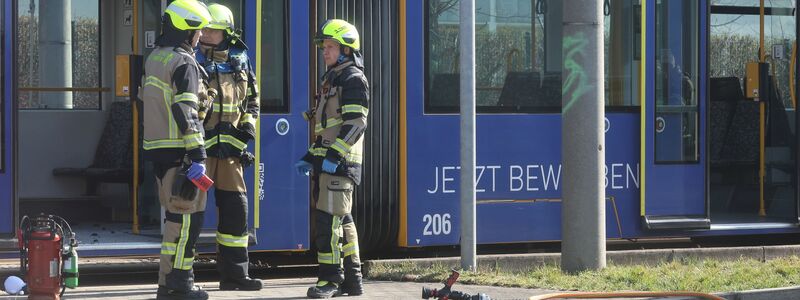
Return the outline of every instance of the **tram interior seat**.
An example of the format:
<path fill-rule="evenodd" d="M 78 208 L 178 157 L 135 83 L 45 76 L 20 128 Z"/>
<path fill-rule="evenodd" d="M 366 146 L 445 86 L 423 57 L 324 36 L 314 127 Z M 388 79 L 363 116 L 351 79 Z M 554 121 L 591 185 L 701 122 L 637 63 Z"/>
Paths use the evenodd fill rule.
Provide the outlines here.
<path fill-rule="evenodd" d="M 539 72 L 509 72 L 506 76 L 505 82 L 498 101 L 498 106 L 503 107 L 511 107 L 518 111 L 524 108 L 541 107 L 556 107 L 560 109 L 561 105 L 561 78 L 560 74 L 545 74 L 542 77 Z"/>
<path fill-rule="evenodd" d="M 96 195 L 98 186 L 100 182 L 115 183 L 126 183 L 131 184 L 132 176 L 132 120 L 131 103 L 127 101 L 118 101 L 111 104 L 107 121 L 96 149 L 93 163 L 85 168 L 72 168 L 66 167 L 53 169 L 52 174 L 56 176 L 82 177 L 86 178 L 86 195 Z"/>
<path fill-rule="evenodd" d="M 709 157 L 712 164 L 720 162 L 725 140 L 730 127 L 735 110 L 735 106 L 737 102 L 744 100 L 744 95 L 741 88 L 739 78 L 735 77 L 724 77 L 720 78 L 710 78 L 710 115 L 709 122 L 710 127 L 709 146 L 710 150 Z"/>
<path fill-rule="evenodd" d="M 709 151 L 712 207 L 714 211 L 728 211 L 736 209 L 734 203 L 742 203 L 737 200 L 737 194 L 744 194 L 749 196 L 748 189 L 740 190 L 739 185 L 755 184 L 754 174 L 757 157 L 758 136 L 751 133 L 757 133 L 758 111 L 751 108 L 757 108 L 757 104 L 746 99 L 742 91 L 740 79 L 736 77 L 710 78 L 709 127 Z"/>
<path fill-rule="evenodd" d="M 759 104 L 744 97 L 739 79 L 734 77 L 710 78 L 710 129 L 709 134 L 712 189 L 713 205 L 716 209 L 723 208 L 727 211 L 752 212 L 757 210 L 758 203 L 751 200 L 758 198 L 759 130 Z M 774 80 L 771 76 L 767 81 L 770 98 L 766 132 L 766 162 L 768 174 L 765 203 L 769 209 L 773 204 L 777 207 L 786 206 L 784 202 L 792 199 L 779 196 L 787 192 L 780 190 L 781 178 L 795 176 L 793 158 L 788 148 L 794 139 L 786 112 Z M 789 175 L 772 177 L 777 170 Z M 786 182 L 794 182 L 791 180 L 782 180 Z"/>

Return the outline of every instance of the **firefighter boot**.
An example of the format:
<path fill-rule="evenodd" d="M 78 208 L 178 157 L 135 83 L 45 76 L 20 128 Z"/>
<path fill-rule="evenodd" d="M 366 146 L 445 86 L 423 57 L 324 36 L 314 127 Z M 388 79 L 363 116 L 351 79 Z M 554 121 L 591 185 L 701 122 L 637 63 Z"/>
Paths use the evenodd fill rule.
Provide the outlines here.
<path fill-rule="evenodd" d="M 157 292 L 156 300 L 204 300 L 208 299 L 208 294 L 198 286 L 194 286 L 189 290 L 178 290 L 170 289 L 164 286 L 159 286 Z"/>
<path fill-rule="evenodd" d="M 236 280 L 225 280 L 220 282 L 220 290 L 232 290 L 253 291 L 257 291 L 262 289 L 263 285 L 261 281 L 257 279 L 253 279 L 248 277 L 244 277 L 244 278 Z"/>
<path fill-rule="evenodd" d="M 362 277 L 361 270 L 361 266 L 359 262 L 354 262 L 353 256 L 347 256 L 344 261 L 344 273 L 345 277 L 344 281 L 341 286 L 342 293 L 344 293 L 350 296 L 356 296 L 361 295 L 364 293 Z"/>
<path fill-rule="evenodd" d="M 172 269 L 170 273 L 166 274 L 165 279 L 165 285 L 159 285 L 156 300 L 207 300 L 209 295 L 198 286 L 194 285 L 194 279 L 193 270 L 184 270 Z"/>
<path fill-rule="evenodd" d="M 332 282 L 324 281 L 320 281 L 314 286 L 309 288 L 307 292 L 307 298 L 330 298 L 338 296 L 342 294 L 341 290 L 337 284 Z"/>

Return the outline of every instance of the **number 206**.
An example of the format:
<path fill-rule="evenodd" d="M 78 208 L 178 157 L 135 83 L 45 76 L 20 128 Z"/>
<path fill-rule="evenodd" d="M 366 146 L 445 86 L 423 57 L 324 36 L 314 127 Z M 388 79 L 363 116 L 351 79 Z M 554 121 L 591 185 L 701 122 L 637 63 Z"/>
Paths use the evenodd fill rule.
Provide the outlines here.
<path fill-rule="evenodd" d="M 426 223 L 423 231 L 423 235 L 427 236 L 434 235 L 439 235 L 443 234 L 446 235 L 450 234 L 451 230 L 450 214 L 447 213 L 443 214 L 427 214 L 423 216 L 423 223 Z"/>

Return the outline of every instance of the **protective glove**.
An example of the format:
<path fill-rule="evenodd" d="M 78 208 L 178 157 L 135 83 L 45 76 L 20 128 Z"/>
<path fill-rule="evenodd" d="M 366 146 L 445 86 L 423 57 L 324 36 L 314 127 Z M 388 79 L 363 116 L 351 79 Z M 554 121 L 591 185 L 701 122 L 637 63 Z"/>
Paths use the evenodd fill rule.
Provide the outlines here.
<path fill-rule="evenodd" d="M 190 180 L 194 180 L 198 179 L 204 175 L 206 171 L 206 167 L 204 163 L 193 162 L 190 166 L 187 171 L 187 176 Z"/>
<path fill-rule="evenodd" d="M 200 192 L 198 187 L 192 182 L 188 180 L 184 180 L 181 185 L 180 188 L 180 194 L 179 194 L 181 198 L 187 201 L 192 201 L 196 199 L 199 192 Z"/>
<path fill-rule="evenodd" d="M 182 169 L 175 173 L 175 175 L 172 187 L 172 195 L 181 199 L 185 201 L 193 201 L 196 197 L 199 189 L 193 182 L 189 180 L 186 170 Z"/>
<path fill-rule="evenodd" d="M 325 159 L 323 162 L 322 166 L 322 170 L 327 173 L 334 174 L 339 164 L 338 162 L 334 162 L 328 159 Z"/>
<path fill-rule="evenodd" d="M 309 176 L 312 168 L 311 164 L 304 160 L 299 160 L 295 165 L 296 170 L 299 175 Z"/>
<path fill-rule="evenodd" d="M 255 160 L 255 158 L 253 154 L 247 151 L 243 151 L 242 155 L 240 157 L 240 162 L 243 168 L 247 168 L 253 165 Z"/>

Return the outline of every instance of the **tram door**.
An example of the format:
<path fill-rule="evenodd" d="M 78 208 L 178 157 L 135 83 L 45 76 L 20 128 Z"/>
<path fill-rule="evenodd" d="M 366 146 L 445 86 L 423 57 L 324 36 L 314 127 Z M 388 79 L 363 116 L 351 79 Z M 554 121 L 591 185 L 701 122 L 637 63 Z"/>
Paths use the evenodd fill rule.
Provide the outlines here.
<path fill-rule="evenodd" d="M 796 108 L 797 28 L 796 1 L 774 1 L 743 0 L 739 1 L 713 1 L 710 7 L 709 42 L 709 94 L 708 98 L 709 184 L 710 213 L 713 229 L 794 227 L 797 222 L 797 169 Z"/>
<path fill-rule="evenodd" d="M 139 37 L 143 42 L 143 62 L 147 57 L 155 48 L 154 42 L 161 30 L 161 17 L 165 9 L 172 1 L 168 0 L 160 1 L 144 1 L 143 6 L 143 13 L 142 32 Z M 254 22 L 246 22 L 246 19 L 255 19 L 255 2 L 250 3 L 240 0 L 221 0 L 213 2 L 227 6 L 233 13 L 235 26 L 242 31 L 242 37 L 247 45 L 251 46 L 248 56 L 255 60 L 255 51 L 258 47 L 255 43 L 255 29 Z M 142 217 L 141 223 L 148 223 L 147 219 L 159 218 L 159 210 L 161 211 L 160 218 L 163 218 L 164 211 L 158 204 L 152 167 L 150 163 L 145 161 L 141 164 L 143 168 L 143 183 L 139 188 L 138 200 L 141 205 L 138 209 Z M 208 200 L 204 216 L 205 218 L 198 242 L 199 247 L 215 244 L 216 240 L 217 223 L 219 219 L 214 189 L 210 189 L 208 195 Z M 254 167 L 244 168 L 244 176 L 248 194 L 248 200 L 250 208 L 248 212 L 248 222 L 251 244 L 256 242 L 253 218 L 259 214 L 258 206 L 254 207 Z M 247 144 L 247 151 L 254 152 L 254 142 Z M 159 223 L 163 231 L 163 221 Z M 250 65 L 256 65 L 254 61 Z M 253 15 L 249 15 L 252 11 Z"/>
<path fill-rule="evenodd" d="M 302 116 L 308 108 L 308 67 L 308 55 L 299 54 L 309 52 L 308 3 L 300 1 L 262 0 L 253 1 L 233 0 L 212 1 L 225 5 L 234 13 L 236 27 L 242 31 L 242 38 L 247 45 L 250 62 L 259 84 L 261 110 L 256 141 L 249 142 L 246 149 L 256 156 L 255 165 L 244 169 L 244 178 L 247 190 L 249 208 L 247 220 L 251 251 L 272 250 L 301 250 L 310 248 L 308 233 L 308 178 L 295 175 L 293 167 L 294 162 L 308 149 L 308 127 Z M 152 167 L 143 162 L 143 183 L 139 189 L 140 209 L 144 224 L 146 219 L 158 218 L 160 208 L 156 199 Z M 153 50 L 147 48 L 149 32 L 159 33 L 160 17 L 170 0 L 144 1 L 143 38 L 145 47 L 141 53 L 145 58 Z M 204 224 L 197 246 L 206 250 L 214 244 L 218 218 L 214 193 L 211 189 L 206 209 Z"/>
<path fill-rule="evenodd" d="M 11 27 L 6 22 L 12 18 L 6 18 L 6 13 L 10 11 L 11 3 L 7 1 L 0 5 L 0 28 L 3 32 L 4 39 L 0 43 L 0 51 L 2 59 L 0 62 L 0 69 L 3 75 L 0 78 L 0 196 L 0 239 L 13 236 L 13 231 L 16 220 L 16 212 L 14 202 L 14 193 L 15 189 L 14 182 L 15 175 L 13 161 L 15 148 L 13 143 L 14 129 L 14 123 L 13 123 L 15 111 L 11 95 L 10 83 L 11 77 L 11 69 L 9 56 L 6 50 L 10 48 L 6 32 Z"/>
<path fill-rule="evenodd" d="M 645 28 L 644 51 L 646 88 L 643 92 L 642 136 L 643 144 L 642 159 L 643 163 L 642 178 L 641 214 L 646 229 L 670 229 L 709 228 L 709 222 L 706 198 L 705 145 L 705 106 L 699 101 L 705 93 L 705 45 L 706 36 L 700 28 L 705 28 L 707 1 L 677 0 L 673 1 L 644 1 L 643 10 Z"/>

